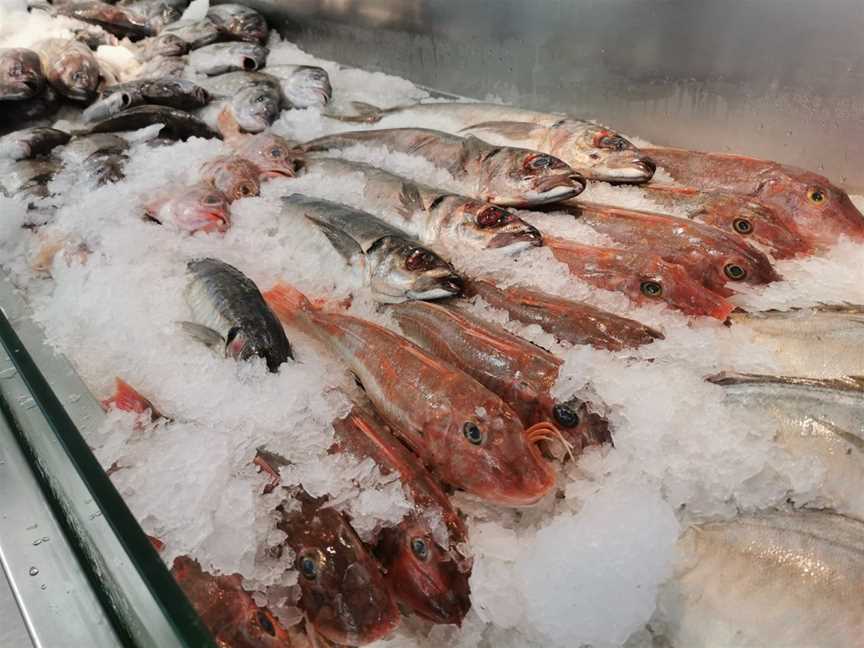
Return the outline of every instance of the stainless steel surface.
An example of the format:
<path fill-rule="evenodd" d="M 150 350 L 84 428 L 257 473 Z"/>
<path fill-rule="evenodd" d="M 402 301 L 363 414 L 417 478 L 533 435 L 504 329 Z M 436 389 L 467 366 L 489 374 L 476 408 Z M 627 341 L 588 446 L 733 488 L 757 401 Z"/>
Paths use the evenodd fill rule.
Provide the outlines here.
<path fill-rule="evenodd" d="M 540 0 L 245 0 L 281 23 L 279 30 L 310 53 L 351 65 L 398 74 L 424 86 L 481 99 L 491 96 L 529 108 L 559 110 L 596 119 L 622 131 L 660 144 L 719 151 L 733 151 L 782 161 L 815 170 L 852 189 L 864 189 L 864 3 L 860 0 L 834 0 L 828 4 L 801 0 Z"/>
<path fill-rule="evenodd" d="M 22 648 L 31 648 L 33 644 L 29 636 L 16 600 L 13 596 L 10 586 L 1 567 L 0 570 L 0 646 L 14 646 Z"/>
<path fill-rule="evenodd" d="M 0 501 L 0 565 L 8 580 L 15 601 L 18 618 L 8 618 L 9 626 L 18 626 L 18 632 L 8 635 L 7 643 L 0 642 L 0 646 L 22 648 L 31 645 L 44 648 L 85 646 L 96 648 L 117 646 L 119 642 L 104 612 L 50 508 L 44 498 L 37 481 L 30 469 L 5 418 L 0 414 L 0 492 L 4 493 Z M 1 372 L 7 369 L 8 357 L 0 351 Z M 8 380 L 6 373 L 0 375 L 0 379 Z M 7 628 L 0 628 L 1 639 Z"/>

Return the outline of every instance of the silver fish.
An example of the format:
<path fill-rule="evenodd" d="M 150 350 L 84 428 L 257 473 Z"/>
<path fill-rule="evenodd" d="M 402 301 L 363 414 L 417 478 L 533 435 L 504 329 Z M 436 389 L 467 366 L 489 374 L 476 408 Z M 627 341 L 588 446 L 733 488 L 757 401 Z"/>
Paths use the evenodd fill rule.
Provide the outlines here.
<path fill-rule="evenodd" d="M 178 21 L 182 15 L 182 11 L 170 3 L 162 0 L 131 0 L 128 2 L 118 2 L 116 6 L 133 11 L 144 18 L 148 26 L 157 34 L 167 25 Z"/>
<path fill-rule="evenodd" d="M 275 65 L 264 68 L 263 72 L 277 78 L 279 82 L 283 100 L 283 105 L 288 108 L 324 107 L 331 101 L 333 92 L 329 76 L 323 68 L 303 65 Z"/>
<path fill-rule="evenodd" d="M 94 98 L 102 76 L 99 65 L 90 49 L 84 44 L 74 40 L 55 38 L 50 38 L 37 42 L 32 49 L 39 54 L 47 80 L 60 94 L 77 101 L 90 101 Z"/>
<path fill-rule="evenodd" d="M 214 97 L 214 101 L 198 113 L 213 129 L 218 127 L 219 114 L 225 109 L 244 132 L 257 133 L 262 131 L 272 124 L 279 115 L 281 102 L 281 94 L 278 81 L 269 75 L 253 72 L 233 72 L 201 80 L 200 84 Z"/>
<path fill-rule="evenodd" d="M 477 249 L 497 249 L 513 253 L 542 244 L 542 238 L 538 230 L 510 212 L 498 206 L 445 192 L 407 179 L 366 164 L 334 158 L 309 157 L 304 161 L 304 168 L 334 180 L 353 175 L 362 177 L 364 183 L 363 198 L 377 214 L 387 218 L 391 224 L 417 237 L 426 245 L 465 245 Z"/>
<path fill-rule="evenodd" d="M 37 95 L 42 91 L 46 81 L 39 55 L 34 51 L 23 48 L 0 49 L 0 101 L 28 99 Z"/>
<path fill-rule="evenodd" d="M 31 158 L 50 152 L 52 149 L 69 141 L 70 134 L 55 128 L 35 127 L 13 132 L 0 138 L 0 158 L 4 158 L 16 160 Z"/>
<path fill-rule="evenodd" d="M 207 16 L 217 27 L 222 36 L 229 39 L 264 44 L 267 40 L 269 30 L 265 19 L 255 10 L 240 4 L 225 3 L 208 8 Z"/>
<path fill-rule="evenodd" d="M 184 111 L 166 106 L 152 105 L 147 104 L 124 110 L 95 124 L 88 132 L 94 133 L 115 132 L 137 130 L 155 124 L 162 124 L 161 136 L 177 140 L 185 140 L 191 137 L 218 138 L 219 134 L 195 116 Z"/>
<path fill-rule="evenodd" d="M 848 648 L 859 644 L 864 630 L 864 523 L 825 512 L 801 511 L 746 515 L 730 521 L 701 524 L 686 531 L 680 540 L 676 577 L 666 589 L 660 603 L 668 624 L 672 645 L 690 648 L 732 646 Z"/>
<path fill-rule="evenodd" d="M 127 7 L 113 5 L 97 0 L 77 0 L 72 2 L 67 2 L 59 5 L 53 10 L 57 15 L 66 16 L 88 23 L 96 25 L 119 38 L 128 37 L 131 41 L 155 35 L 155 31 L 146 17 Z"/>
<path fill-rule="evenodd" d="M 503 206 L 525 206 L 559 201 L 575 196 L 585 188 L 585 179 L 559 159 L 547 154 L 519 148 L 493 146 L 473 137 L 465 138 L 435 130 L 410 128 L 400 128 L 339 133 L 318 138 L 306 143 L 303 148 L 308 151 L 322 151 L 347 148 L 357 145 L 376 146 L 424 158 L 434 165 L 449 172 L 458 185 L 461 194 Z"/>
<path fill-rule="evenodd" d="M 348 121 L 382 122 L 393 126 L 433 118 L 437 123 L 447 121 L 447 131 L 464 136 L 473 135 L 492 144 L 503 146 L 522 147 L 554 155 L 590 180 L 623 183 L 642 183 L 652 179 L 656 165 L 620 134 L 593 122 L 572 118 L 563 114 L 538 112 L 499 104 L 442 102 L 398 107 L 382 110 L 367 104 L 355 104 L 361 113 L 359 117 L 347 118 Z"/>
<path fill-rule="evenodd" d="M 93 122 L 108 118 L 130 108 L 146 104 L 164 105 L 183 110 L 193 110 L 204 106 L 211 100 L 208 92 L 191 81 L 169 77 L 146 79 L 108 86 L 101 94 L 99 99 L 85 109 L 82 116 L 85 122 Z"/>
<path fill-rule="evenodd" d="M 141 62 L 146 62 L 154 59 L 158 57 L 178 57 L 186 54 L 189 50 L 189 45 L 185 41 L 175 34 L 169 33 L 162 33 L 162 34 L 141 40 L 136 43 L 130 44 L 127 48 L 135 54 L 137 60 Z"/>
<path fill-rule="evenodd" d="M 406 234 L 365 212 L 337 203 L 295 194 L 283 198 L 283 213 L 304 216 L 320 228 L 340 254 L 352 265 L 364 267 L 365 281 L 378 301 L 385 303 L 396 303 L 411 299 L 437 299 L 458 294 L 462 291 L 463 282 L 451 265 L 434 253 L 408 238 Z"/>
<path fill-rule="evenodd" d="M 770 311 L 758 313 L 732 313 L 731 318 L 734 327 L 745 327 L 750 330 L 753 340 L 762 347 L 771 349 L 783 374 L 814 377 L 834 377 L 846 375 L 864 375 L 864 307 L 851 305 L 826 306 L 787 311 Z"/>
<path fill-rule="evenodd" d="M 268 49 L 257 44 L 241 42 L 232 42 L 228 43 L 214 43 L 197 49 L 191 52 L 188 59 L 191 67 L 197 72 L 208 75 L 217 75 L 233 71 L 256 71 L 265 65 L 268 53 Z"/>
<path fill-rule="evenodd" d="M 281 324 L 263 298 L 255 283 L 234 267 L 217 259 L 206 258 L 190 261 L 187 265 L 189 279 L 184 293 L 185 299 L 192 313 L 193 321 L 183 323 L 184 330 L 205 342 L 217 344 L 223 348 L 226 355 L 243 361 L 256 355 L 264 358 L 270 371 L 276 372 L 281 364 L 293 358 L 292 349 Z"/>
<path fill-rule="evenodd" d="M 204 18 L 199 20 L 179 20 L 167 25 L 161 30 L 160 35 L 169 34 L 175 35 L 188 44 L 189 49 L 193 50 L 214 42 L 219 38 L 219 31 L 214 22 L 208 18 Z"/>

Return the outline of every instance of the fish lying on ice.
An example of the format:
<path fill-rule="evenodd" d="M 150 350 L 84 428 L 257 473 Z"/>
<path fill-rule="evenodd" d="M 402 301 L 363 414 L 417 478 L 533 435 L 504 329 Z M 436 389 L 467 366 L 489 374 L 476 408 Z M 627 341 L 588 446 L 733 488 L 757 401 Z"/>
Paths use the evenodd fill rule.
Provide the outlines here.
<path fill-rule="evenodd" d="M 103 75 L 95 57 L 87 46 L 77 41 L 59 38 L 48 38 L 33 44 L 32 49 L 39 55 L 47 81 L 60 94 L 74 101 L 90 102 L 94 99 Z"/>
<path fill-rule="evenodd" d="M 221 36 L 228 39 L 263 44 L 267 41 L 269 30 L 266 20 L 255 10 L 240 4 L 227 3 L 211 6 L 207 12 L 207 17 L 217 28 Z"/>
<path fill-rule="evenodd" d="M 159 34 L 164 35 L 169 34 L 177 37 L 187 44 L 189 50 L 193 50 L 204 46 L 214 42 L 219 38 L 220 33 L 214 22 L 208 18 L 198 20 L 194 20 L 182 19 L 165 26 Z"/>
<path fill-rule="evenodd" d="M 204 163 L 201 168 L 201 179 L 211 184 L 231 200 L 259 195 L 260 190 L 259 178 L 262 172 L 254 163 L 242 157 L 235 155 L 219 156 Z"/>
<path fill-rule="evenodd" d="M 156 36 L 143 39 L 135 43 L 130 43 L 126 48 L 133 53 L 139 62 L 146 62 L 159 57 L 179 57 L 189 52 L 189 45 L 177 35 L 169 33 L 164 33 Z"/>
<path fill-rule="evenodd" d="M 196 185 L 168 187 L 148 199 L 143 208 L 146 218 L 163 225 L 176 228 L 186 233 L 205 232 L 225 232 L 230 226 L 230 202 L 226 196 L 207 183 L 200 183 Z"/>
<path fill-rule="evenodd" d="M 246 159 L 255 164 L 260 169 L 261 179 L 277 177 L 294 177 L 303 157 L 302 151 L 297 148 L 295 144 L 271 132 L 264 132 L 252 135 L 241 132 L 239 125 L 228 110 L 224 110 L 218 115 L 217 124 L 225 142 L 233 149 L 237 155 Z"/>
<path fill-rule="evenodd" d="M 188 57 L 189 65 L 197 72 L 208 75 L 217 75 L 233 71 L 257 71 L 265 65 L 268 52 L 267 48 L 253 43 L 237 42 L 215 43 L 193 50 Z"/>
<path fill-rule="evenodd" d="M 156 32 L 146 17 L 127 7 L 114 5 L 97 0 L 73 0 L 56 6 L 53 13 L 96 25 L 108 32 L 120 38 L 127 37 L 131 40 L 137 40 L 155 35 Z"/>
<path fill-rule="evenodd" d="M 26 159 L 17 161 L 8 168 L 3 176 L 0 176 L 0 192 L 8 196 L 26 200 L 49 197 L 48 184 L 62 167 L 62 161 L 52 158 L 31 160 Z"/>
<path fill-rule="evenodd" d="M 74 137 L 62 150 L 60 155 L 66 163 L 83 168 L 87 174 L 94 178 L 99 185 L 111 182 L 117 182 L 125 176 L 124 167 L 129 158 L 127 154 L 129 147 L 128 141 L 119 136 L 108 133 L 99 133 Z"/>
<path fill-rule="evenodd" d="M 382 122 L 416 123 L 431 119 L 449 124 L 447 131 L 464 136 L 475 136 L 493 145 L 524 148 L 543 152 L 558 157 L 589 180 L 623 183 L 642 183 L 651 180 L 655 169 L 654 163 L 621 135 L 595 123 L 569 117 L 562 114 L 537 112 L 500 104 L 437 102 L 404 106 L 382 110 L 366 104 L 355 104 L 362 114 L 353 121 Z"/>
<path fill-rule="evenodd" d="M 46 82 L 39 55 L 30 49 L 20 48 L 0 49 L 0 101 L 28 99 L 38 95 L 42 90 Z"/>
<path fill-rule="evenodd" d="M 323 151 L 348 148 L 357 145 L 376 146 L 424 158 L 435 166 L 450 173 L 463 195 L 505 206 L 525 206 L 559 201 L 575 196 L 585 188 L 585 180 L 562 161 L 550 155 L 519 148 L 493 146 L 473 137 L 464 138 L 434 130 L 410 128 L 346 132 L 320 137 L 302 145 L 305 151 Z"/>
<path fill-rule="evenodd" d="M 70 134 L 64 131 L 52 128 L 42 127 L 35 127 L 13 132 L 0 138 L 0 159 L 5 158 L 15 160 L 30 159 L 47 153 L 56 147 L 67 143 L 70 138 Z"/>
<path fill-rule="evenodd" d="M 161 124 L 160 136 L 176 140 L 185 140 L 191 137 L 218 138 L 219 134 L 194 115 L 185 111 L 167 106 L 151 104 L 145 104 L 121 111 L 96 123 L 84 132 L 97 133 L 132 131 L 156 124 Z"/>
<path fill-rule="evenodd" d="M 100 121 L 116 115 L 125 110 L 147 104 L 169 106 L 184 111 L 188 111 L 203 107 L 211 100 L 207 91 L 191 81 L 169 77 L 162 77 L 137 80 L 109 86 L 102 91 L 98 99 L 84 110 L 82 117 L 85 122 Z"/>
<path fill-rule="evenodd" d="M 198 113 L 211 127 L 216 128 L 222 111 L 227 109 L 231 117 L 241 129 L 250 133 L 258 133 L 270 126 L 279 114 L 281 103 L 281 90 L 278 80 L 268 75 L 256 72 L 232 72 L 200 80 L 199 84 L 207 90 L 213 98 L 211 104 Z"/>
<path fill-rule="evenodd" d="M 292 108 L 324 107 L 332 100 L 333 91 L 329 76 L 324 69 L 316 66 L 300 65 L 275 65 L 264 68 L 263 72 L 277 79 L 282 93 L 283 107 Z"/>
<path fill-rule="evenodd" d="M 532 505 L 555 487 L 555 473 L 530 440 L 516 414 L 497 396 L 460 370 L 437 359 L 407 340 L 380 326 L 358 318 L 314 307 L 298 290 L 285 284 L 279 284 L 264 295 L 284 323 L 301 329 L 334 352 L 354 373 L 377 410 L 394 431 L 442 480 L 489 502 L 512 506 Z"/>
<path fill-rule="evenodd" d="M 317 226 L 349 264 L 362 270 L 365 282 L 370 288 L 374 299 L 386 303 L 398 302 L 408 299 L 438 299 L 459 294 L 464 286 L 463 281 L 450 264 L 403 233 L 368 213 L 337 203 L 295 194 L 283 198 L 283 214 L 304 216 Z"/>

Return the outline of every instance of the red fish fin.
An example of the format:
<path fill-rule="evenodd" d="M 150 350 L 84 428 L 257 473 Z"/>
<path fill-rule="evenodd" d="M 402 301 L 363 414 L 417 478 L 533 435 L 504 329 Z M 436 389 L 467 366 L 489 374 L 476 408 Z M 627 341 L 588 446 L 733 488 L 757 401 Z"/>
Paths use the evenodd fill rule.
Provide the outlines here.
<path fill-rule="evenodd" d="M 148 539 L 155 550 L 160 553 L 165 549 L 165 543 L 158 538 L 154 536 L 147 535 Z"/>
<path fill-rule="evenodd" d="M 316 308 L 303 293 L 292 286 L 283 282 L 277 282 L 272 289 L 263 294 L 265 300 L 282 322 L 287 323 L 295 321 L 300 313 L 304 311 L 310 311 Z"/>
<path fill-rule="evenodd" d="M 232 143 L 240 140 L 244 138 L 238 123 L 232 114 L 229 108 L 225 107 L 217 117 L 217 128 L 222 135 L 225 142 Z"/>
<path fill-rule="evenodd" d="M 149 410 L 153 414 L 154 418 L 161 416 L 149 400 L 143 396 L 128 384 L 120 378 L 115 378 L 115 392 L 109 399 L 102 401 L 102 405 L 106 410 L 113 406 L 120 410 L 140 414 Z"/>

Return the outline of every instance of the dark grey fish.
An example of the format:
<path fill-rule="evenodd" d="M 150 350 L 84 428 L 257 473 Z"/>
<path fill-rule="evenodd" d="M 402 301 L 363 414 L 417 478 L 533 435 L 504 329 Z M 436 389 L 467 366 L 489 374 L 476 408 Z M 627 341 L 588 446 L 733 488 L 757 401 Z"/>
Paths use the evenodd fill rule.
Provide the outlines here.
<path fill-rule="evenodd" d="M 49 38 L 33 44 L 33 50 L 38 53 L 48 82 L 62 95 L 76 101 L 91 101 L 95 96 L 103 75 L 99 65 L 90 49 L 81 42 L 69 39 Z"/>
<path fill-rule="evenodd" d="M 190 81 L 169 77 L 146 79 L 109 86 L 103 91 L 99 99 L 86 109 L 82 116 L 87 123 L 110 117 L 130 108 L 147 104 L 162 105 L 188 111 L 203 107 L 209 102 L 210 97 L 206 90 Z"/>
<path fill-rule="evenodd" d="M 215 138 L 220 138 L 219 133 L 213 130 L 198 118 L 187 112 L 166 106 L 150 105 L 144 105 L 125 110 L 94 125 L 88 132 L 93 133 L 114 132 L 136 130 L 155 124 L 163 124 L 160 135 L 177 140 L 184 140 L 190 137 Z"/>
<path fill-rule="evenodd" d="M 180 20 L 182 14 L 181 10 L 171 5 L 163 0 L 132 0 L 128 2 L 117 3 L 117 6 L 133 11 L 144 18 L 151 29 L 158 34 L 167 25 Z"/>
<path fill-rule="evenodd" d="M 168 25 L 163 28 L 160 34 L 173 34 L 180 38 L 188 44 L 189 48 L 193 50 L 216 41 L 219 37 L 220 33 L 213 21 L 208 18 L 198 20 L 179 20 Z"/>
<path fill-rule="evenodd" d="M 0 188 L 6 196 L 21 198 L 44 198 L 49 196 L 48 184 L 62 167 L 62 162 L 53 158 L 33 160 L 21 160 L 14 163 L 0 179 Z"/>
<path fill-rule="evenodd" d="M 189 278 L 184 295 L 194 320 L 181 323 L 188 333 L 212 346 L 218 345 L 223 348 L 226 356 L 244 360 L 256 355 L 264 358 L 270 371 L 275 372 L 281 364 L 293 358 L 292 349 L 281 324 L 264 300 L 255 283 L 234 267 L 216 259 L 206 258 L 190 261 L 187 265 Z"/>
<path fill-rule="evenodd" d="M 95 0 L 82 0 L 63 4 L 55 7 L 56 15 L 67 16 L 88 23 L 97 25 L 106 31 L 121 38 L 126 37 L 132 40 L 136 40 L 155 35 L 155 31 L 149 23 L 147 18 L 128 8 L 109 4 Z"/>
<path fill-rule="evenodd" d="M 409 236 L 368 213 L 337 203 L 295 194 L 283 198 L 283 213 L 302 214 L 320 228 L 340 254 L 351 264 L 364 268 L 366 283 L 377 300 L 386 303 L 396 303 L 412 299 L 431 300 L 457 295 L 462 291 L 464 283 L 450 264 Z"/>
<path fill-rule="evenodd" d="M 332 88 L 329 76 L 324 69 L 316 66 L 296 65 L 277 65 L 266 67 L 263 72 L 272 76 L 279 80 L 284 106 L 290 108 L 322 107 L 328 104 L 332 98 Z"/>
<path fill-rule="evenodd" d="M 16 160 L 29 159 L 49 152 L 55 147 L 69 142 L 70 134 L 57 129 L 44 127 L 34 127 L 11 133 L 0 138 L 0 158 L 6 158 Z"/>
<path fill-rule="evenodd" d="M 0 120 L 0 132 L 7 130 L 12 130 L 33 125 L 52 116 L 60 108 L 60 97 L 50 86 L 46 86 L 40 94 L 31 98 L 12 102 L 0 102 L 0 112 L 3 116 Z"/>
<path fill-rule="evenodd" d="M 0 49 L 0 101 L 28 99 L 38 95 L 44 87 L 46 81 L 41 62 L 37 53 L 31 50 L 23 48 Z"/>
<path fill-rule="evenodd" d="M 61 156 L 66 163 L 82 168 L 88 176 L 93 177 L 98 185 L 115 182 L 125 177 L 124 168 L 128 158 L 127 152 L 129 145 L 125 138 L 109 133 L 95 133 L 88 135 L 75 137 L 62 149 Z"/>
<path fill-rule="evenodd" d="M 214 43 L 194 50 L 189 56 L 189 64 L 197 72 L 212 76 L 234 71 L 255 71 L 264 66 L 269 52 L 267 48 L 253 43 L 239 42 L 230 42 L 226 43 Z"/>
<path fill-rule="evenodd" d="M 217 27 L 222 37 L 229 39 L 264 44 L 267 40 L 269 29 L 265 19 L 257 11 L 243 5 L 230 3 L 212 6 L 208 9 L 207 16 Z"/>

